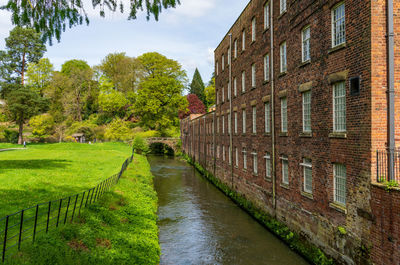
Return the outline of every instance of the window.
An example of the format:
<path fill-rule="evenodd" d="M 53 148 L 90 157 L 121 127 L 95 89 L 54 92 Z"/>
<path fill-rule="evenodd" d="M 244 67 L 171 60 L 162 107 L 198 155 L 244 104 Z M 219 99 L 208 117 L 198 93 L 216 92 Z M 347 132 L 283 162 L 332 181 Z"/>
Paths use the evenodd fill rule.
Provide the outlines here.
<path fill-rule="evenodd" d="M 266 54 L 264 57 L 264 79 L 265 81 L 269 81 L 269 72 L 270 67 L 269 54 Z"/>
<path fill-rule="evenodd" d="M 252 152 L 253 162 L 253 172 L 254 174 L 258 174 L 258 167 L 257 154 L 256 152 Z"/>
<path fill-rule="evenodd" d="M 231 115 L 229 112 L 228 117 L 228 134 L 231 134 Z"/>
<path fill-rule="evenodd" d="M 228 60 L 228 65 L 232 64 L 231 63 L 231 55 L 232 57 L 231 52 L 231 48 L 232 47 L 228 48 L 228 52 L 227 56 Z"/>
<path fill-rule="evenodd" d="M 287 71 L 287 56 L 286 52 L 287 52 L 286 42 L 285 42 L 280 45 L 280 72 L 283 73 Z"/>
<path fill-rule="evenodd" d="M 236 98 L 237 94 L 237 80 L 235 76 L 233 80 L 234 95 Z"/>
<path fill-rule="evenodd" d="M 223 54 L 221 59 L 222 67 L 222 71 L 224 71 L 224 54 Z"/>
<path fill-rule="evenodd" d="M 264 29 L 270 28 L 269 27 L 269 12 L 270 14 L 269 7 L 269 2 L 267 2 L 264 6 Z"/>
<path fill-rule="evenodd" d="M 303 132 L 311 132 L 311 91 L 307 91 L 303 93 L 302 92 L 303 108 Z"/>
<path fill-rule="evenodd" d="M 221 146 L 217 145 L 217 158 L 221 157 L 220 156 L 220 147 Z"/>
<path fill-rule="evenodd" d="M 238 133 L 237 118 L 237 112 L 234 112 L 234 133 L 237 134 Z"/>
<path fill-rule="evenodd" d="M 237 146 L 235 149 L 235 166 L 238 167 L 239 161 L 238 150 Z"/>
<path fill-rule="evenodd" d="M 301 165 L 303 168 L 304 182 L 304 186 L 303 188 L 306 193 L 312 194 L 312 189 L 313 191 L 312 184 L 312 163 L 311 159 L 304 158 L 303 160 L 303 164 L 302 162 Z"/>
<path fill-rule="evenodd" d="M 252 133 L 255 134 L 256 134 L 256 117 L 257 119 L 256 114 L 256 106 L 253 106 L 252 109 Z"/>
<path fill-rule="evenodd" d="M 242 114 L 242 131 L 244 135 L 246 132 L 246 111 L 247 110 L 243 109 Z"/>
<path fill-rule="evenodd" d="M 337 46 L 345 43 L 346 42 L 345 29 L 345 5 L 346 4 L 342 3 L 333 8 L 332 13 L 332 47 L 336 47 Z"/>
<path fill-rule="evenodd" d="M 289 183 L 288 165 L 288 158 L 286 156 L 282 156 L 281 158 L 282 168 L 282 183 L 288 185 Z"/>
<path fill-rule="evenodd" d="M 244 148 L 242 152 L 243 152 L 243 168 L 246 169 L 247 169 L 247 152 Z"/>
<path fill-rule="evenodd" d="M 334 130 L 336 132 L 345 132 L 346 130 L 346 95 L 345 82 L 340 82 L 333 85 L 333 93 L 334 103 L 333 101 L 334 106 L 333 110 Z"/>
<path fill-rule="evenodd" d="M 217 60 L 216 65 L 216 74 L 218 77 L 219 71 L 219 64 Z"/>
<path fill-rule="evenodd" d="M 302 61 L 305 62 L 310 60 L 310 26 L 308 26 L 302 30 Z"/>
<path fill-rule="evenodd" d="M 222 154 L 223 158 L 222 156 L 224 162 L 225 160 L 225 147 L 223 144 L 222 148 L 223 152 L 222 150 Z"/>
<path fill-rule="evenodd" d="M 228 160 L 230 166 L 232 163 L 232 157 L 231 146 L 229 146 L 228 155 Z"/>
<path fill-rule="evenodd" d="M 245 49 L 245 36 L 246 38 L 245 34 L 245 30 L 243 30 L 242 33 L 242 51 L 246 50 Z"/>
<path fill-rule="evenodd" d="M 219 103 L 219 91 L 217 91 L 216 94 L 216 102 L 218 106 Z"/>
<path fill-rule="evenodd" d="M 235 39 L 234 42 L 234 58 L 237 58 L 237 39 Z"/>
<path fill-rule="evenodd" d="M 226 101 L 225 100 L 225 91 L 223 86 L 222 88 L 222 102 Z"/>
<path fill-rule="evenodd" d="M 245 73 L 243 70 L 242 75 L 242 91 L 244 94 L 245 90 Z"/>
<path fill-rule="evenodd" d="M 229 80 L 228 82 L 228 100 L 232 99 L 231 98 L 231 85 Z"/>
<path fill-rule="evenodd" d="M 264 157 L 266 160 L 266 178 L 271 178 L 271 158 L 269 154 L 267 153 Z"/>
<path fill-rule="evenodd" d="M 334 164 L 334 201 L 341 204 L 345 205 L 346 203 L 346 166 L 342 164 Z"/>
<path fill-rule="evenodd" d="M 281 99 L 281 132 L 287 132 L 287 99 L 286 97 Z"/>
<path fill-rule="evenodd" d="M 265 108 L 265 133 L 270 133 L 271 129 L 270 122 L 270 104 L 271 103 L 267 102 L 264 104 Z"/>
<path fill-rule="evenodd" d="M 224 116 L 221 116 L 222 120 L 222 134 L 225 134 L 225 121 Z"/>
<path fill-rule="evenodd" d="M 285 0 L 280 0 L 280 14 L 282 14 L 286 11 L 287 7 L 287 1 Z"/>
<path fill-rule="evenodd" d="M 255 64 L 252 64 L 251 69 L 252 77 L 251 75 L 252 88 L 255 88 L 256 86 L 256 68 Z"/>
<path fill-rule="evenodd" d="M 255 16 L 252 20 L 252 41 L 255 41 L 256 39 L 256 20 Z"/>

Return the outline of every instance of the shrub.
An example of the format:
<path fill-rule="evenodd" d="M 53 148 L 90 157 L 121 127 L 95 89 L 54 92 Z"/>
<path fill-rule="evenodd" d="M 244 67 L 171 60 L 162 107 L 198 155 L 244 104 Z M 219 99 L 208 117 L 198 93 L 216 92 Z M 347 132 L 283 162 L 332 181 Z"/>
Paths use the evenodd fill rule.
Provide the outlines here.
<path fill-rule="evenodd" d="M 137 153 L 141 153 L 145 154 L 149 153 L 150 150 L 148 145 L 146 141 L 140 136 L 136 136 L 134 139 L 133 143 L 133 147 Z"/>
<path fill-rule="evenodd" d="M 18 143 L 18 139 L 19 133 L 17 131 L 11 130 L 4 130 L 4 136 L 7 142 L 11 143 L 16 144 Z"/>
<path fill-rule="evenodd" d="M 106 131 L 104 135 L 106 139 L 111 140 L 126 140 L 130 138 L 131 134 L 126 121 L 124 121 L 121 119 L 116 119 L 107 126 Z"/>
<path fill-rule="evenodd" d="M 55 123 L 53 118 L 51 115 L 47 114 L 41 114 L 43 115 L 38 115 L 31 118 L 29 122 L 29 125 L 33 128 L 32 132 L 33 136 L 44 137 L 51 135 L 54 131 L 54 127 Z"/>

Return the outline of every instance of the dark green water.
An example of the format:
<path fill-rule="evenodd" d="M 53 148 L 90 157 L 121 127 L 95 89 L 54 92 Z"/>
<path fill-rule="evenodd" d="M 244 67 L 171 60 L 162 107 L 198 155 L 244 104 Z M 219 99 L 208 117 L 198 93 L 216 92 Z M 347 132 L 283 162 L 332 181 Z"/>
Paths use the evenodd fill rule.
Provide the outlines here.
<path fill-rule="evenodd" d="M 198 264 L 209 264 L 250 265 L 254 264 L 283 265 L 302 265 L 308 264 L 304 259 L 295 253 L 242 210 L 204 178 L 192 167 L 186 163 L 173 158 L 157 156 L 150 156 L 149 159 L 155 179 L 155 186 L 159 200 L 159 208 L 158 213 L 159 217 L 160 241 L 162 251 L 161 264 L 181 265 Z"/>

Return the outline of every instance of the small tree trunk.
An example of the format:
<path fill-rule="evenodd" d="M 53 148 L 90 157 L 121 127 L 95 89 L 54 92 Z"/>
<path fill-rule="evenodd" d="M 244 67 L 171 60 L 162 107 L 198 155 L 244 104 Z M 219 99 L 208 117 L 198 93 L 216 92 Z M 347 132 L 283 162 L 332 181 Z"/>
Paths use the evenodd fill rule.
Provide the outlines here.
<path fill-rule="evenodd" d="M 19 131 L 18 144 L 22 145 L 23 143 L 23 121 L 20 121 L 19 124 Z"/>

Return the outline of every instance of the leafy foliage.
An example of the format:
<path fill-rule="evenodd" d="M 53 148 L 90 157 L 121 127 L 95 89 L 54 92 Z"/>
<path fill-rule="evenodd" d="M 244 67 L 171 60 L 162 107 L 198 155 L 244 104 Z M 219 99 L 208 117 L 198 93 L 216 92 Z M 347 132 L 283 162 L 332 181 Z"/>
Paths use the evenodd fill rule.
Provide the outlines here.
<path fill-rule="evenodd" d="M 52 116 L 48 114 L 41 114 L 43 115 L 38 115 L 31 118 L 29 122 L 29 124 L 33 130 L 32 129 L 32 133 L 34 136 L 43 137 L 52 133 L 55 125 L 54 120 Z"/>
<path fill-rule="evenodd" d="M 16 144 L 18 143 L 18 139 L 19 133 L 17 131 L 11 130 L 4 130 L 4 136 L 7 142 L 9 143 Z"/>
<path fill-rule="evenodd" d="M 137 135 L 134 139 L 132 145 L 135 151 L 140 154 L 145 154 L 149 153 L 150 149 L 149 146 L 145 140 L 141 136 Z"/>
<path fill-rule="evenodd" d="M 213 105 L 215 105 L 216 101 L 215 84 L 215 77 L 212 77 L 212 78 L 208 85 L 205 89 L 205 95 L 207 103 L 208 108 L 209 107 Z"/>
<path fill-rule="evenodd" d="M 129 103 L 128 99 L 126 98 L 122 92 L 117 91 L 113 91 L 109 93 L 100 93 L 99 97 L 98 98 L 98 103 L 101 110 L 106 113 L 112 116 L 117 116 L 121 118 L 125 116 L 127 108 L 126 107 Z"/>
<path fill-rule="evenodd" d="M 204 105 L 202 101 L 194 94 L 189 94 L 188 96 L 187 94 L 188 107 L 189 111 L 186 112 L 182 111 L 179 112 L 179 118 L 182 119 L 190 115 L 191 114 L 202 114 L 206 113 L 206 110 Z"/>
<path fill-rule="evenodd" d="M 35 29 L 38 32 L 42 32 L 44 41 L 48 40 L 51 45 L 53 36 L 60 42 L 61 33 L 65 31 L 68 26 L 70 28 L 84 23 L 89 24 L 89 19 L 84 5 L 84 1 L 80 0 L 8 0 L 7 4 L 0 7 L 0 9 L 7 10 L 12 13 L 12 24 L 19 26 L 28 26 Z M 147 9 L 147 20 L 152 14 L 157 21 L 163 8 L 165 9 L 174 7 L 181 2 L 178 0 L 130 0 L 129 5 L 130 9 L 128 19 L 136 19 L 137 11 Z M 119 12 L 124 13 L 124 6 L 123 1 L 113 0 L 91 0 L 93 8 L 100 7 L 99 14 L 104 17 L 106 12 L 105 7 L 111 12 L 121 11 Z"/>
<path fill-rule="evenodd" d="M 43 90 L 47 87 L 48 87 L 50 83 L 52 80 L 52 76 L 54 71 L 54 67 L 53 66 L 50 62 L 48 58 L 41 58 L 38 63 L 31 63 L 28 65 L 27 76 L 27 84 L 40 94 L 43 94 Z"/>
<path fill-rule="evenodd" d="M 105 138 L 111 140 L 125 140 L 129 139 L 130 135 L 130 131 L 126 122 L 120 119 L 116 119 L 108 125 L 105 134 Z"/>
<path fill-rule="evenodd" d="M 190 87 L 190 94 L 194 94 L 197 95 L 200 100 L 204 103 L 206 103 L 205 88 L 203 81 L 199 72 L 197 68 L 196 68 Z"/>

